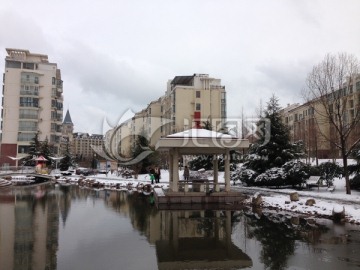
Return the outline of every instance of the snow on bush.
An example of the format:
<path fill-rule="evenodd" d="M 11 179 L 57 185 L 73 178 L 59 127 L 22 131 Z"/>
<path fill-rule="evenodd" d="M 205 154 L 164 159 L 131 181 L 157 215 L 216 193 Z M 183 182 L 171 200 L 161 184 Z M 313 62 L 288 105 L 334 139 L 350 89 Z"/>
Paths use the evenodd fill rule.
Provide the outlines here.
<path fill-rule="evenodd" d="M 286 180 L 285 184 L 295 186 L 295 185 L 299 185 L 305 181 L 309 176 L 308 174 L 309 168 L 310 167 L 303 162 L 299 160 L 293 160 L 286 162 L 282 167 L 283 169 L 286 174 Z"/>
<path fill-rule="evenodd" d="M 259 186 L 281 186 L 285 184 L 286 174 L 283 169 L 284 168 L 274 167 L 257 176 L 254 181 L 254 185 Z"/>

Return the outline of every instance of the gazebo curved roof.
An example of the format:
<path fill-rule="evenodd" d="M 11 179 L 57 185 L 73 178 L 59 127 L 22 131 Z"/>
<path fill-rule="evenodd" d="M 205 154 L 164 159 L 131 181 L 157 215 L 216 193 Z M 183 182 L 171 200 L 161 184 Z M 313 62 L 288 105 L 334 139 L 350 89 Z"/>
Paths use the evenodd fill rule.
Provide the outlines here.
<path fill-rule="evenodd" d="M 176 148 L 180 154 L 217 154 L 224 153 L 227 149 L 232 150 L 238 150 L 250 147 L 249 146 L 249 141 L 246 139 L 240 139 L 236 137 L 230 135 L 204 129 L 191 129 L 181 132 L 169 135 L 167 137 L 159 139 L 156 145 L 156 150 L 164 151 L 168 151 Z"/>

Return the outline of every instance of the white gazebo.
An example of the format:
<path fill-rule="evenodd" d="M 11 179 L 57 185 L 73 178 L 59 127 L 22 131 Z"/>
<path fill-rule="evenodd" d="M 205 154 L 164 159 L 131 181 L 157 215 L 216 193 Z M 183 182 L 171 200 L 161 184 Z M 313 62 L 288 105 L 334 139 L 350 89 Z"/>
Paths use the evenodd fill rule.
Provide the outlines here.
<path fill-rule="evenodd" d="M 156 145 L 156 150 L 169 152 L 169 166 L 170 180 L 169 178 L 170 190 L 173 192 L 179 192 L 179 164 L 178 162 L 181 155 L 198 155 L 203 154 L 210 155 L 214 155 L 214 191 L 217 192 L 219 191 L 218 177 L 217 156 L 221 154 L 224 155 L 225 163 L 225 171 L 224 175 L 225 181 L 225 192 L 230 192 L 230 150 L 236 150 L 247 149 L 249 146 L 249 141 L 246 139 L 240 139 L 230 135 L 203 129 L 192 129 L 169 135 L 166 137 L 159 139 Z"/>

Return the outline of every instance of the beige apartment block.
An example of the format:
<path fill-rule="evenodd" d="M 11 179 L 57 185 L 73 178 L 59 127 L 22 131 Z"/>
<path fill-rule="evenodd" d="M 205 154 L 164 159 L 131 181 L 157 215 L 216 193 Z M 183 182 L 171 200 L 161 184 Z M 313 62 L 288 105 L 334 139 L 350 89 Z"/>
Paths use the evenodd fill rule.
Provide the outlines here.
<path fill-rule="evenodd" d="M 27 50 L 13 49 L 8 48 L 5 60 L 5 70 L 3 76 L 3 95 L 1 117 L 2 115 L 1 129 L 2 133 L 1 142 L 1 151 L 0 164 L 4 165 L 9 164 L 14 166 L 16 162 L 7 156 L 16 157 L 26 156 L 29 151 L 29 146 L 36 133 L 39 132 L 39 140 L 43 140 L 48 139 L 49 143 L 52 147 L 55 154 L 59 154 L 60 142 L 62 134 L 63 102 L 63 82 L 61 78 L 61 73 L 56 63 L 49 63 L 47 55 L 31 53 Z"/>
<path fill-rule="evenodd" d="M 169 119 L 172 123 L 164 126 L 161 133 L 162 137 L 171 134 L 195 127 L 203 126 L 204 122 L 210 121 L 214 131 L 218 131 L 223 128 L 226 120 L 226 94 L 225 87 L 221 85 L 221 80 L 210 77 L 208 74 L 195 74 L 191 76 L 177 76 L 172 80 L 168 82 L 167 90 L 162 100 L 162 115 L 164 119 Z"/>
<path fill-rule="evenodd" d="M 96 153 L 93 148 L 100 149 L 102 149 L 104 144 L 103 135 L 96 134 L 80 133 L 78 132 L 73 134 L 73 138 L 72 140 L 74 151 L 75 155 L 76 153 L 77 159 L 81 162 L 85 162 L 90 163 L 93 158 L 97 158 Z"/>
<path fill-rule="evenodd" d="M 289 105 L 282 110 L 282 116 L 283 122 L 290 128 L 290 138 L 293 143 L 300 140 L 304 142 L 306 152 L 309 159 L 313 158 L 328 159 L 340 157 L 340 153 L 338 148 L 329 141 L 338 141 L 338 139 L 334 127 L 330 123 L 324 107 L 319 100 L 312 100 L 301 105 L 297 104 Z M 358 76 L 354 83 L 349 84 L 348 81 L 342 88 L 332 92 L 325 98 L 329 105 L 328 109 L 336 109 L 331 105 L 333 101 L 331 95 L 340 96 L 340 105 L 341 109 L 344 109 L 342 120 L 345 124 L 353 120 L 360 107 L 360 76 Z M 356 127 L 350 135 L 347 143 L 350 145 L 360 137 L 360 127 Z"/>
<path fill-rule="evenodd" d="M 226 94 L 225 87 L 221 85 L 221 80 L 211 77 L 207 74 L 196 74 L 188 76 L 177 76 L 167 82 L 167 89 L 164 95 L 149 103 L 146 108 L 135 114 L 133 118 L 108 131 L 105 136 L 105 151 L 111 156 L 115 156 L 120 153 L 123 157 L 131 155 L 131 148 L 135 145 L 136 135 L 144 135 L 148 140 L 150 145 L 154 146 L 159 138 L 178 132 L 196 127 L 203 126 L 205 121 L 211 123 L 213 130 L 218 131 L 224 128 L 226 120 Z"/>

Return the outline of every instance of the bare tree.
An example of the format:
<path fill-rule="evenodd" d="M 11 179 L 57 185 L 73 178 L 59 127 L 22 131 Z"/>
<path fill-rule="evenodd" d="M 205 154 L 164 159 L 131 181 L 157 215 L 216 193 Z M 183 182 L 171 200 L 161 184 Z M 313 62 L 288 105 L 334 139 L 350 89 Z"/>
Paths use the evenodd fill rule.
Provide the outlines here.
<path fill-rule="evenodd" d="M 359 61 L 355 56 L 344 53 L 340 53 L 336 55 L 328 54 L 320 63 L 313 67 L 312 71 L 308 74 L 306 82 L 307 86 L 305 95 L 307 100 L 311 105 L 315 113 L 315 118 L 318 130 L 325 139 L 330 144 L 330 148 L 338 150 L 343 161 L 345 181 L 346 181 L 346 193 L 351 194 L 348 169 L 348 158 L 352 150 L 359 144 L 360 138 L 357 126 L 360 120 L 360 92 L 356 84 L 360 84 L 359 65 Z"/>

